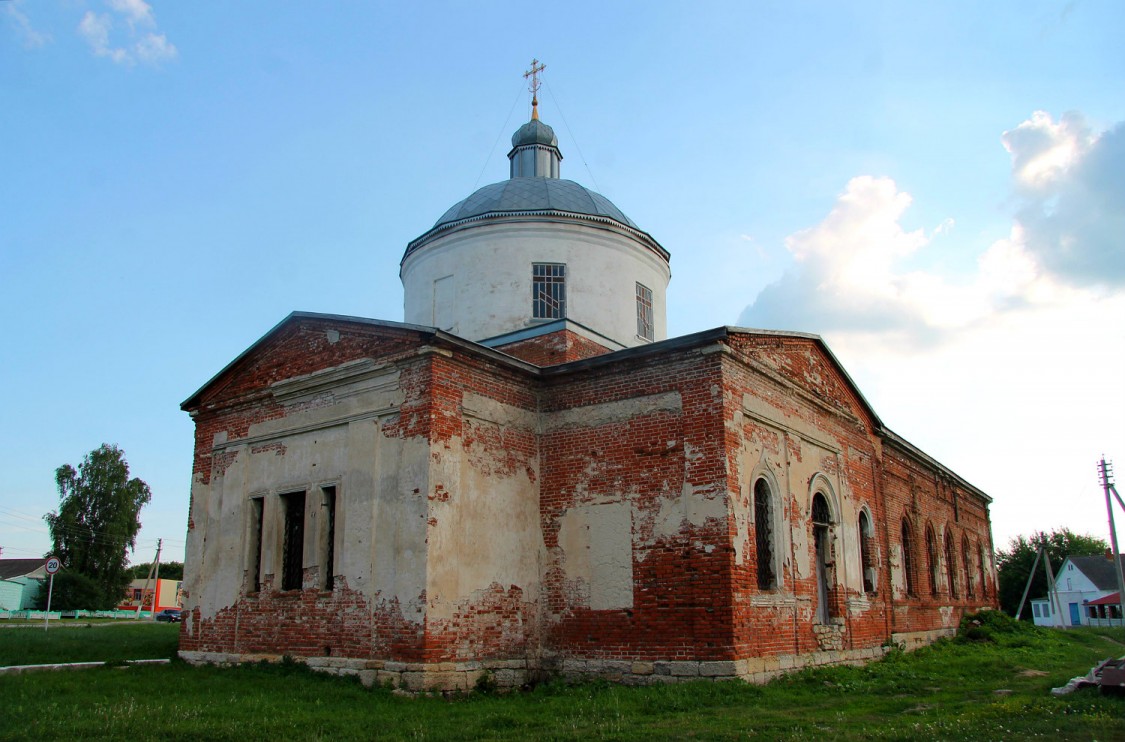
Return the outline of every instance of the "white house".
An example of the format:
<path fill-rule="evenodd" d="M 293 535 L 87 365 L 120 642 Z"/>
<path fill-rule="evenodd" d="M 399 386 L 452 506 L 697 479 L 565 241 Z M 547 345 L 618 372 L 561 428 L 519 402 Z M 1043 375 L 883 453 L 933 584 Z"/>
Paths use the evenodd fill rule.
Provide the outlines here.
<path fill-rule="evenodd" d="M 1032 600 L 1033 622 L 1040 626 L 1123 626 L 1117 587 L 1117 578 L 1112 558 L 1108 556 L 1073 556 L 1066 559 L 1056 574 L 1054 589 L 1057 595 L 1059 609 L 1052 609 L 1049 596 Z M 1125 568 L 1125 556 L 1121 561 Z"/>

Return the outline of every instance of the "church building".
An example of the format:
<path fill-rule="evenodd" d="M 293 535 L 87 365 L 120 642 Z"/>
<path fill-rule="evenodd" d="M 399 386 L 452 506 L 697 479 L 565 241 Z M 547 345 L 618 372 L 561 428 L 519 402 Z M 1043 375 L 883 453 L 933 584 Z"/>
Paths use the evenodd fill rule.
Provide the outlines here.
<path fill-rule="evenodd" d="M 289 656 L 315 668 L 412 689 L 472 689 L 482 678 L 508 688 L 552 676 L 595 676 L 632 684 L 735 677 L 758 681 L 802 666 L 879 658 L 891 642 L 914 646 L 954 633 L 963 613 L 997 605 L 988 496 L 885 426 L 821 338 L 811 334 L 725 327 L 668 339 L 665 296 L 670 277 L 670 252 L 603 196 L 562 177 L 558 139 L 533 108 L 532 118 L 513 135 L 509 179 L 477 189 L 407 246 L 399 269 L 405 292 L 405 323 L 294 311 L 183 403 L 196 427 L 179 654 L 190 662 L 232 663 Z"/>

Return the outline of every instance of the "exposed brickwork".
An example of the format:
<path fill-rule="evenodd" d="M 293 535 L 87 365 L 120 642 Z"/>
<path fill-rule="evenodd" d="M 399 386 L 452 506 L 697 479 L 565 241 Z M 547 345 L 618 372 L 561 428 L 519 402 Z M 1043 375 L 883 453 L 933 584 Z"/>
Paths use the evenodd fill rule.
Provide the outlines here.
<path fill-rule="evenodd" d="M 717 342 L 660 346 L 545 375 L 409 328 L 303 317 L 284 323 L 189 402 L 197 426 L 192 513 L 209 511 L 208 488 L 243 465 L 231 446 L 263 422 L 273 430 L 318 411 L 340 410 L 346 421 L 369 414 L 333 389 L 282 403 L 273 384 L 365 359 L 394 370 L 395 408 L 379 413 L 375 447 L 396 453 L 378 461 L 398 490 L 379 493 L 372 513 L 400 513 L 403 568 L 418 566 L 419 583 L 390 596 L 340 575 L 333 591 L 317 591 L 318 568 L 306 563 L 305 590 L 275 591 L 273 575 L 263 575 L 262 588 L 204 616 L 189 557 L 189 617 L 181 631 L 181 648 L 195 658 L 289 654 L 306 658 L 336 657 L 378 663 L 357 670 L 410 685 L 464 687 L 487 661 L 516 683 L 539 671 L 592 672 L 639 683 L 654 675 L 764 677 L 790 666 L 876 657 L 891 636 L 932 638 L 954 627 L 964 611 L 997 604 L 987 501 L 908 444 L 885 432 L 818 340 L 801 337 L 728 333 Z M 751 487 L 763 475 L 776 490 L 777 589 L 759 590 Z M 543 367 L 607 353 L 572 332 L 564 331 L 501 349 Z M 827 622 L 816 620 L 820 584 L 810 500 L 817 491 L 828 497 L 832 519 L 823 537 Z M 300 426 L 292 435 L 255 440 L 247 454 L 282 464 L 299 444 Z M 900 525 L 905 517 L 914 529 L 914 594 L 905 593 Z M 874 591 L 864 591 L 858 513 L 869 519 Z M 463 559 L 467 575 L 489 570 L 534 577 L 463 584 L 445 568 Z M 518 524 L 533 532 L 505 542 L 504 550 L 471 548 L 472 558 L 459 552 Z M 937 591 L 930 591 L 923 535 L 928 526 L 937 534 Z M 374 537 L 342 522 L 343 535 L 376 563 Z M 951 537 L 955 590 L 946 583 L 945 535 Z M 429 452 L 409 461 L 380 441 Z M 239 541 L 222 545 L 224 560 L 243 552 Z M 478 508 L 501 507 L 480 522 L 468 517 Z M 189 534 L 189 555 L 209 546 Z"/>
<path fill-rule="evenodd" d="M 565 329 L 497 347 L 497 349 L 507 354 L 542 367 L 551 366 L 610 353 L 610 349 L 595 342 L 568 329 Z"/>

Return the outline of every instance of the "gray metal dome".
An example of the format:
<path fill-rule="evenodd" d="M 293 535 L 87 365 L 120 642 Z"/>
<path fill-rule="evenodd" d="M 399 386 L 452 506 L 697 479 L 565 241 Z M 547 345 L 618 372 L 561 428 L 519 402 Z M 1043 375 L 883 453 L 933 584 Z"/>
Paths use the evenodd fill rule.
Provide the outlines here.
<path fill-rule="evenodd" d="M 538 213 L 552 211 L 608 218 L 634 229 L 640 228 L 607 198 L 573 181 L 541 177 L 519 177 L 484 186 L 452 207 L 437 221 L 432 229 L 437 229 L 444 225 L 492 213 L 507 215 L 524 211 Z"/>
<path fill-rule="evenodd" d="M 558 139 L 551 127 L 537 119 L 533 119 L 519 128 L 512 136 L 512 148 L 533 144 L 539 144 L 558 147 Z"/>

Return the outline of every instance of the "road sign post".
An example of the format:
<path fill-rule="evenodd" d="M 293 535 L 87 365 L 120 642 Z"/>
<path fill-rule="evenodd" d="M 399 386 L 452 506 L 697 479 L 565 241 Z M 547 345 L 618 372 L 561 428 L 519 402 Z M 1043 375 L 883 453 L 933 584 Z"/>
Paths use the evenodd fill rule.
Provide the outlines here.
<path fill-rule="evenodd" d="M 61 566 L 61 562 L 56 556 L 50 556 L 45 563 L 45 570 L 50 576 L 48 597 L 44 619 L 45 621 L 45 631 L 48 629 L 50 608 L 53 591 L 53 582 L 54 576 L 59 570 Z"/>

